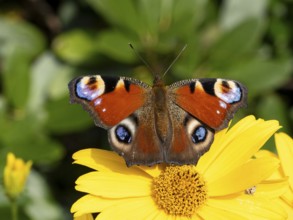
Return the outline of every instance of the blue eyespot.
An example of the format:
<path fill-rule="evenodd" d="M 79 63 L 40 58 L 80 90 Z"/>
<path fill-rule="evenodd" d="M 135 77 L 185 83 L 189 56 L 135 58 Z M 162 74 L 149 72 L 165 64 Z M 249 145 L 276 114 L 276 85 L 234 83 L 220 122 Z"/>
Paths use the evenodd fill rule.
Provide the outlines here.
<path fill-rule="evenodd" d="M 125 126 L 121 125 L 119 125 L 115 130 L 115 134 L 118 141 L 124 143 L 128 144 L 132 141 L 132 137 L 130 132 Z"/>
<path fill-rule="evenodd" d="M 192 138 L 192 142 L 196 144 L 202 142 L 206 139 L 207 133 L 207 129 L 205 127 L 201 126 L 200 126 L 196 128 L 193 132 L 191 136 Z"/>

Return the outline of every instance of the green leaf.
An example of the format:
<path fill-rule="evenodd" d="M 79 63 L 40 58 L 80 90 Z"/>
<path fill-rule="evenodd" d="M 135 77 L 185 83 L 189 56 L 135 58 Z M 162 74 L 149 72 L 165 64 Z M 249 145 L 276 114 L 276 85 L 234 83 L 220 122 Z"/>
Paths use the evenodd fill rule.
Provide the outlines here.
<path fill-rule="evenodd" d="M 266 120 L 278 120 L 280 124 L 282 127 L 279 131 L 285 132 L 290 134 L 292 131 L 290 127 L 290 123 L 288 110 L 288 106 L 287 106 L 285 101 L 286 101 L 279 96 L 273 93 L 269 94 L 265 93 L 267 94 L 264 96 L 255 103 L 256 110 L 256 114 L 257 116 Z M 271 151 L 275 151 L 275 143 L 273 138 L 270 138 L 268 142 L 265 144 L 264 148 L 269 150 Z"/>
<path fill-rule="evenodd" d="M 5 55 L 9 54 L 11 50 L 17 48 L 27 52 L 31 57 L 35 56 L 43 50 L 45 46 L 45 39 L 43 35 L 34 27 L 30 24 L 19 20 L 11 20 L 6 18 L 0 17 L 0 49 L 0 54 Z"/>
<path fill-rule="evenodd" d="M 40 215 L 42 220 L 60 220 L 64 219 L 64 215 L 63 211 L 60 207 L 52 197 L 50 193 L 49 187 L 45 180 L 43 179 L 41 175 L 36 172 L 32 170 L 29 176 L 26 189 L 27 195 L 27 201 L 24 205 L 24 210 L 31 220 L 36 220 L 40 219 Z"/>
<path fill-rule="evenodd" d="M 33 116 L 28 117 L 6 121 L 6 122 L 0 125 L 0 140 L 2 140 L 3 146 L 2 153 L 13 152 L 19 157 L 23 158 L 27 160 L 32 160 L 36 163 L 48 164 L 59 160 L 63 154 L 63 148 L 60 144 L 53 140 L 48 138 L 48 137 L 42 128 L 39 120 Z"/>
<path fill-rule="evenodd" d="M 220 11 L 220 27 L 226 30 L 230 29 L 238 25 L 244 21 L 251 18 L 255 18 L 261 20 L 265 19 L 268 4 L 268 0 L 244 0 L 246 1 L 240 0 L 225 0 L 222 8 Z"/>
<path fill-rule="evenodd" d="M 266 120 L 270 120 L 274 119 L 279 121 L 281 126 L 284 127 L 281 129 L 285 132 L 290 133 L 290 128 L 288 108 L 285 101 L 279 96 L 275 94 L 267 94 L 261 98 L 256 104 L 256 110 L 257 116 Z"/>
<path fill-rule="evenodd" d="M 172 14 L 172 25 L 171 30 L 166 33 L 174 37 L 175 36 L 179 36 L 184 37 L 183 40 L 186 40 L 194 37 L 197 28 L 203 21 L 206 15 L 208 1 L 206 0 L 187 0 L 183 1 L 173 1 L 173 7 L 171 10 L 169 9 Z M 165 1 L 166 5 L 168 1 Z"/>
<path fill-rule="evenodd" d="M 174 67 L 174 75 L 178 76 L 179 79 L 188 78 L 201 77 L 199 72 L 196 72 L 197 75 L 195 77 L 195 71 L 199 64 L 201 60 L 200 47 L 200 41 L 198 36 L 194 36 L 194 38 L 188 42 L 187 43 L 187 47 L 180 58 L 178 60 L 175 64 Z"/>
<path fill-rule="evenodd" d="M 225 73 L 223 73 L 223 77 L 238 80 L 248 87 L 248 92 L 250 97 L 257 95 L 263 95 L 270 91 L 271 91 L 279 87 L 290 79 L 291 75 L 292 67 L 292 63 L 291 59 L 277 60 L 264 61 L 256 59 L 254 60 L 248 61 L 235 66 L 229 70 Z"/>
<path fill-rule="evenodd" d="M 279 56 L 286 56 L 291 55 L 290 46 L 290 37 L 291 33 L 290 32 L 290 28 L 288 28 L 288 24 L 287 24 L 283 22 L 283 18 L 272 18 L 271 22 L 270 20 L 269 33 L 274 41 L 274 45 L 276 48 L 277 52 Z"/>
<path fill-rule="evenodd" d="M 30 94 L 28 104 L 28 108 L 30 112 L 34 113 L 38 113 L 43 110 L 45 102 L 48 100 L 48 97 L 55 98 L 61 97 L 68 93 L 67 85 L 71 77 L 72 71 L 73 73 L 73 68 L 66 65 L 57 60 L 49 51 L 41 56 L 37 57 L 39 58 L 33 63 L 32 70 L 31 79 Z"/>
<path fill-rule="evenodd" d="M 80 105 L 76 105 L 76 104 L 73 105 L 69 103 L 69 98 L 68 96 L 64 97 L 64 98 L 52 101 L 48 103 L 47 104 L 48 118 L 46 126 L 51 132 L 57 133 L 61 133 L 77 131 L 89 127 L 89 126 L 94 124 L 93 121 L 86 111 L 83 110 Z"/>
<path fill-rule="evenodd" d="M 164 15 L 164 9 L 163 11 L 164 4 L 167 8 L 169 6 L 172 1 L 165 2 L 165 4 L 161 1 L 153 0 L 139 0 L 137 5 L 137 10 L 139 11 L 138 15 L 140 16 L 143 27 L 144 27 L 143 30 L 146 34 L 145 38 L 149 38 L 149 37 L 153 38 L 157 38 L 159 32 L 160 22 L 160 16 Z"/>
<path fill-rule="evenodd" d="M 140 31 L 144 29 L 141 22 L 139 13 L 138 12 L 135 1 L 131 0 L 125 0 L 121 1 L 113 0 L 98 0 L 100 1 L 92 0 L 87 0 L 86 2 L 93 7 L 93 9 L 97 11 L 99 15 L 100 14 L 103 15 L 105 19 L 113 25 L 124 29 L 132 32 L 132 34 L 135 33 L 140 33 Z"/>
<path fill-rule="evenodd" d="M 97 42 L 97 49 L 102 53 L 108 56 L 109 58 L 116 59 L 117 61 L 130 63 L 134 61 L 136 58 L 131 50 L 129 46 L 129 42 L 136 46 L 136 41 L 124 35 L 120 32 L 116 31 L 103 31 L 105 32 L 100 32 L 96 42 Z"/>
<path fill-rule="evenodd" d="M 62 34 L 55 38 L 53 44 L 53 49 L 56 54 L 62 59 L 74 65 L 91 64 L 99 62 L 98 52 L 96 46 L 96 33 L 91 31 L 85 30 L 76 29 Z"/>
<path fill-rule="evenodd" d="M 259 20 L 255 19 L 249 19 L 239 25 L 233 29 L 223 34 L 215 43 L 210 49 L 209 54 L 210 52 L 210 61 L 215 67 L 219 69 L 221 67 L 230 66 L 237 60 L 245 55 L 249 55 L 255 48 L 256 44 L 259 39 L 263 29 L 263 24 Z"/>
<path fill-rule="evenodd" d="M 17 108 L 23 108 L 26 104 L 28 98 L 30 82 L 30 72 L 31 56 L 22 48 L 14 48 L 6 57 L 3 64 L 3 69 L 4 93 L 10 104 Z"/>

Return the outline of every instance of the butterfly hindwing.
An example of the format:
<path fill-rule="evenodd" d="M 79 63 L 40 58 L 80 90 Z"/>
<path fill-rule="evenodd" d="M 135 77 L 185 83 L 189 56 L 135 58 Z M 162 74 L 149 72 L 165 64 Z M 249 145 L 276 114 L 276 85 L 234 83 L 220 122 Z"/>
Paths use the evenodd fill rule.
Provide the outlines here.
<path fill-rule="evenodd" d="M 214 135 L 214 131 L 202 123 L 182 109 L 175 104 L 171 102 L 170 105 L 171 113 L 170 115 L 172 123 L 172 139 L 169 145 L 166 150 L 166 162 L 174 164 L 196 164 L 199 159 L 204 153 L 208 151 L 213 141 Z"/>
<path fill-rule="evenodd" d="M 92 76 L 85 76 L 76 78 L 69 83 L 70 97 L 72 103 L 81 103 L 85 109 L 91 113 L 95 121 L 96 125 L 107 129 L 115 125 L 130 115 L 144 104 L 146 92 L 151 89 L 147 84 L 137 80 L 124 77 L 114 77 L 96 75 Z"/>
<path fill-rule="evenodd" d="M 227 127 L 229 121 L 240 107 L 246 106 L 247 92 L 246 88 L 238 82 L 230 80 L 207 78 L 205 79 L 196 79 L 180 81 L 173 84 L 169 87 L 170 96 L 174 103 L 175 103 L 187 112 L 214 130 L 220 130 Z"/>
<path fill-rule="evenodd" d="M 154 111 L 153 106 L 148 102 L 151 100 L 151 96 L 147 96 L 145 105 L 140 108 L 129 117 L 120 122 L 108 131 L 109 141 L 113 149 L 119 154 L 124 157 L 127 165 L 130 166 L 136 164 L 151 165 L 163 162 L 163 152 L 164 150 L 160 141 L 155 131 Z"/>

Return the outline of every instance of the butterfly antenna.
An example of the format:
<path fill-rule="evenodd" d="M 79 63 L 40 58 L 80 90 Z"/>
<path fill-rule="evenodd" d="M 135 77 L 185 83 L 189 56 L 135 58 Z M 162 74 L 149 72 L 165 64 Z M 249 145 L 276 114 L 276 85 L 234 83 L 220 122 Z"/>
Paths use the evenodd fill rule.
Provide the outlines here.
<path fill-rule="evenodd" d="M 173 65 L 178 59 L 184 51 L 186 49 L 187 45 L 186 43 L 185 46 L 184 46 L 176 57 L 169 66 L 164 73 L 162 77 L 163 78 Z"/>
<path fill-rule="evenodd" d="M 130 48 L 134 51 L 135 55 L 142 61 L 152 74 L 155 76 L 155 75 L 154 71 L 151 67 L 145 60 L 135 49 L 131 43 L 129 43 Z"/>

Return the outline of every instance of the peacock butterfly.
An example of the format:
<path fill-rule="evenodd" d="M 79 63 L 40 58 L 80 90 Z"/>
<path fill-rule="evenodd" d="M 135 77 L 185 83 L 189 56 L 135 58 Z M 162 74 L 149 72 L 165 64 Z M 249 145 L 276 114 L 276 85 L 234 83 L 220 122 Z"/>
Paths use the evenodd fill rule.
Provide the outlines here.
<path fill-rule="evenodd" d="M 123 156 L 128 166 L 135 165 L 151 165 L 163 162 L 170 164 L 196 164 L 201 156 L 208 151 L 213 141 L 215 132 L 227 127 L 229 121 L 240 107 L 246 106 L 247 100 L 247 89 L 237 81 L 215 78 L 192 79 L 179 81 L 168 86 L 164 85 L 162 77 L 156 76 L 152 86 L 133 78 L 96 75 L 92 76 L 84 76 L 73 79 L 69 84 L 70 96 L 71 103 L 80 103 L 93 117 L 96 125 L 108 130 L 109 141 L 114 151 Z"/>

